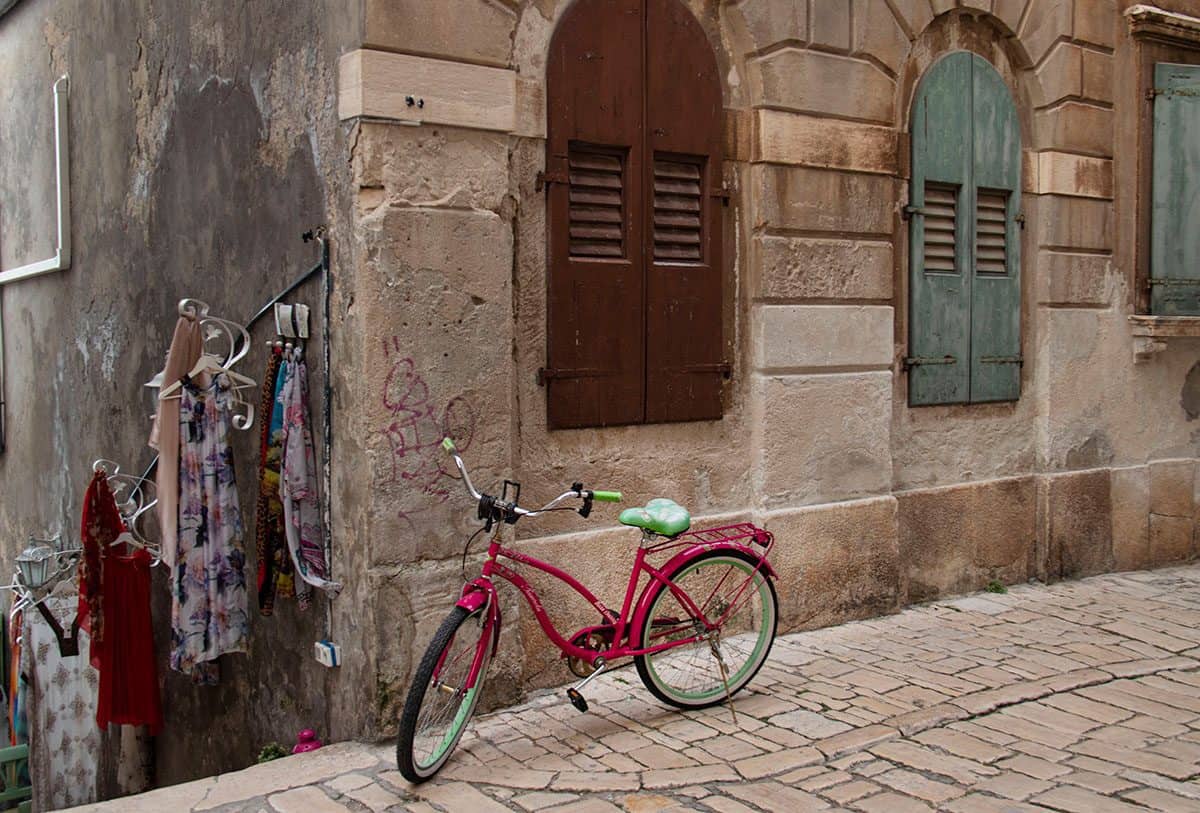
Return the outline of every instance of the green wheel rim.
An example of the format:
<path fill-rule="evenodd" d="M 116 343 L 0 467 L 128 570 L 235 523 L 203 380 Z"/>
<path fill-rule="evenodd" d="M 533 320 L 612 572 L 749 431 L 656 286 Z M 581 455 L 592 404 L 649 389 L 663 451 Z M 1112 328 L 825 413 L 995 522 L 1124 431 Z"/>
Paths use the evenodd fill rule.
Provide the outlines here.
<path fill-rule="evenodd" d="M 755 585 L 762 607 L 758 637 L 751 655 L 736 673 L 729 675 L 728 684 L 731 690 L 738 686 L 748 673 L 756 669 L 763 649 L 769 641 L 770 619 L 773 604 L 769 601 L 769 588 L 760 570 L 758 575 L 761 580 Z M 645 661 L 650 677 L 664 693 L 691 703 L 701 703 L 709 701 L 726 693 L 723 684 L 710 691 L 698 692 L 686 692 L 666 683 L 658 672 L 654 656 L 646 656 Z M 714 559 L 703 559 L 681 570 L 670 578 L 674 581 L 701 567 L 721 563 L 730 565 L 749 575 L 754 573 L 754 566 L 737 557 L 723 557 Z M 664 586 L 647 613 L 647 619 L 653 618 L 660 602 L 664 596 L 674 596 L 668 588 Z"/>
<path fill-rule="evenodd" d="M 419 768 L 427 768 L 437 764 L 456 743 L 472 713 L 478 688 L 473 686 L 465 695 L 456 715 L 442 741 L 427 762 L 417 763 Z"/>

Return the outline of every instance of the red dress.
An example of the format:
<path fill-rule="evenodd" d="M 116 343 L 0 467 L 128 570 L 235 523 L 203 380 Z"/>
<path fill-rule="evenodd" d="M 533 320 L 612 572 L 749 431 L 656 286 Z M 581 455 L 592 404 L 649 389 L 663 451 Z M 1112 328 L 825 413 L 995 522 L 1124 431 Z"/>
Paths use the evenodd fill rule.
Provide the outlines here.
<path fill-rule="evenodd" d="M 152 736 L 161 730 L 162 718 L 150 609 L 150 577 L 151 555 L 139 548 L 131 555 L 123 555 L 111 549 L 105 557 L 103 579 L 105 636 L 98 653 L 93 647 L 93 657 L 99 656 L 100 683 L 96 722 L 103 730 L 108 724 L 147 725 Z"/>
<path fill-rule="evenodd" d="M 147 725 L 152 736 L 161 730 L 162 718 L 150 609 L 150 569 L 153 559 L 147 551 L 139 549 L 128 555 L 120 551 L 125 545 L 109 546 L 125 529 L 103 473 L 93 478 L 85 498 L 82 531 L 84 554 L 81 563 L 80 608 L 84 629 L 92 629 L 91 662 L 100 674 L 96 722 L 102 730 L 110 724 L 129 725 Z"/>

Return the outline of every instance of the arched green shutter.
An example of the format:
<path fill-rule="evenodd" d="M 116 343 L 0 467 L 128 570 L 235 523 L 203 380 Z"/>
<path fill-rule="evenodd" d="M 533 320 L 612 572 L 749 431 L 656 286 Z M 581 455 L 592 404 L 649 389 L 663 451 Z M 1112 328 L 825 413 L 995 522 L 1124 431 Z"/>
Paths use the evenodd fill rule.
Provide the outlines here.
<path fill-rule="evenodd" d="M 1020 395 L 1020 285 L 1019 281 L 1020 139 L 1015 108 L 1003 79 L 984 59 L 966 52 L 955 52 L 938 61 L 923 78 L 913 108 L 910 254 L 909 403 L 915 405 L 1014 400 Z"/>

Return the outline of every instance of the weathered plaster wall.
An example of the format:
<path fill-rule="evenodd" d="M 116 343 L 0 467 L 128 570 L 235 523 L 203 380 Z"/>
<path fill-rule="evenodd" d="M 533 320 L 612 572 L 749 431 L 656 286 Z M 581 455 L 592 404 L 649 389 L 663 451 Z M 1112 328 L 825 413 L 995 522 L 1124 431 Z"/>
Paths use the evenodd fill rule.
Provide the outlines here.
<path fill-rule="evenodd" d="M 77 540 L 81 499 L 93 459 L 103 455 L 139 472 L 153 457 L 145 442 L 153 397 L 140 385 L 161 367 L 181 296 L 208 301 L 214 314 L 241 321 L 317 260 L 315 248 L 300 241 L 301 232 L 323 222 L 331 225 L 336 269 L 349 258 L 342 214 L 348 201 L 347 130 L 336 118 L 336 59 L 344 44 L 361 42 L 361 17 L 352 4 L 252 3 L 233 11 L 220 4 L 24 0 L 0 19 L 0 265 L 6 269 L 51 255 L 54 241 L 52 80 L 69 72 L 74 260 L 70 270 L 7 286 L 2 290 L 9 449 L 0 456 L 0 569 L 8 572 L 27 535 L 58 532 Z M 346 603 L 357 609 L 334 613 L 334 634 L 346 646 L 351 664 L 337 674 L 312 660 L 312 642 L 325 634 L 325 606 L 320 598 L 305 616 L 283 601 L 272 618 L 252 617 L 251 655 L 223 658 L 221 686 L 201 689 L 165 668 L 169 631 L 169 602 L 164 572 L 155 571 L 154 608 L 167 725 L 157 743 L 158 781 L 168 783 L 245 766 L 271 739 L 289 743 L 303 726 L 342 737 L 359 731 L 357 687 L 363 678 L 356 614 L 366 603 L 355 552 L 344 550 L 340 524 L 334 571 L 348 582 Z M 242 508 L 252 552 L 257 430 L 237 435 L 235 450 Z M 260 378 L 268 331 L 262 326 L 241 372 Z M 320 286 L 312 282 L 296 296 L 315 308 L 314 328 L 320 329 Z M 314 404 L 320 421 L 322 377 L 314 364 Z M 339 470 L 338 488 L 351 489 L 352 471 Z M 337 376 L 339 399 L 355 380 Z M 247 571 L 253 585 L 254 553 Z"/>

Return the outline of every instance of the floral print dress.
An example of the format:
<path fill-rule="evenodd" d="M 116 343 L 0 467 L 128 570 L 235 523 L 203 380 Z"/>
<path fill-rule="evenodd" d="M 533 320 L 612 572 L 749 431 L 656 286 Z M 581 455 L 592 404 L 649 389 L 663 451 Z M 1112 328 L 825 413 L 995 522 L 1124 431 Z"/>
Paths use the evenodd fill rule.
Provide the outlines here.
<path fill-rule="evenodd" d="M 216 660 L 222 654 L 246 651 L 248 636 L 247 590 L 243 531 L 230 443 L 232 397 L 228 377 L 218 373 L 205 388 L 186 378 L 182 383 L 180 405 L 180 481 L 178 555 L 172 579 L 172 649 L 169 662 L 173 669 L 191 675 L 195 683 L 216 684 L 218 676 Z"/>

